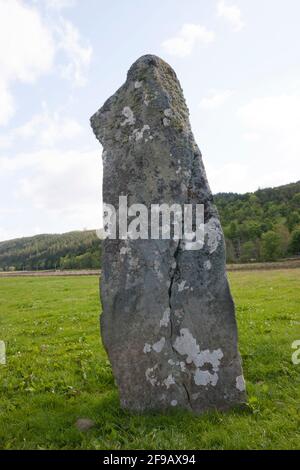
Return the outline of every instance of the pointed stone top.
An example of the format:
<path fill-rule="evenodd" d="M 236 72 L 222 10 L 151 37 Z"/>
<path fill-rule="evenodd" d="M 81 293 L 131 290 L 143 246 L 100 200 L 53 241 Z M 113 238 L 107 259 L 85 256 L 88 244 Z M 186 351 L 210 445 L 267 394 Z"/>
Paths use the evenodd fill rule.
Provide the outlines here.
<path fill-rule="evenodd" d="M 190 132 L 189 114 L 180 84 L 172 67 L 160 58 L 151 54 L 140 57 L 131 67 L 128 72 L 126 82 L 105 103 L 91 118 L 91 125 L 97 138 L 104 146 L 107 141 L 126 144 L 132 132 L 136 129 L 142 129 L 144 125 L 149 126 L 154 130 L 158 129 L 164 132 Z"/>
<path fill-rule="evenodd" d="M 173 76 L 174 79 L 177 80 L 177 77 L 175 72 L 169 64 L 159 57 L 151 54 L 147 54 L 142 56 L 133 63 L 128 72 L 127 76 L 130 80 L 136 77 L 142 72 L 146 72 L 153 73 L 156 68 L 162 73 L 168 73 Z"/>

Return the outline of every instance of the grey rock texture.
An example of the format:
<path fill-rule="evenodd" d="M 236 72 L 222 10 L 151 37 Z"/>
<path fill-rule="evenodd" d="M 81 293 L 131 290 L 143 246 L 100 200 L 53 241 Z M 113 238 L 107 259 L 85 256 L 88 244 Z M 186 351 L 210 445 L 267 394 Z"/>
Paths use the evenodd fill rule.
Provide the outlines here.
<path fill-rule="evenodd" d="M 101 321 L 102 336 L 119 390 L 122 407 L 133 411 L 158 410 L 179 407 L 198 413 L 215 408 L 223 410 L 246 401 L 245 386 L 237 344 L 237 331 L 234 307 L 225 270 L 225 250 L 222 230 L 207 180 L 200 152 L 194 140 L 189 121 L 189 114 L 181 87 L 175 73 L 169 65 L 156 56 L 146 55 L 137 60 L 130 68 L 125 84 L 115 93 L 91 119 L 91 125 L 98 140 L 102 143 L 104 168 L 103 201 L 118 207 L 119 195 L 128 195 L 128 206 L 134 203 L 142 203 L 149 207 L 154 203 L 205 204 L 205 245 L 198 251 L 187 251 L 183 241 L 165 240 L 105 240 L 103 244 L 101 295 L 103 310 Z"/>
<path fill-rule="evenodd" d="M 88 418 L 80 418 L 76 421 L 75 426 L 80 432 L 85 432 L 89 430 L 95 426 L 95 422 Z"/>

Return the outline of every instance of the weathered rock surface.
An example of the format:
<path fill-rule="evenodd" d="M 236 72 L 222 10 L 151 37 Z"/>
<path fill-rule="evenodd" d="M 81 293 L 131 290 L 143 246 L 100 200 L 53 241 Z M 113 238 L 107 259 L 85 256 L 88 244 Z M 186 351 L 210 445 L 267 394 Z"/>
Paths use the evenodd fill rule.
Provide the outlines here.
<path fill-rule="evenodd" d="M 109 357 L 120 393 L 121 405 L 128 410 L 166 409 L 173 407 L 185 408 L 198 413 L 211 408 L 225 409 L 245 401 L 245 387 L 237 343 L 237 331 L 234 308 L 225 271 L 225 253 L 223 233 L 207 180 L 200 152 L 196 144 L 190 127 L 188 110 L 176 74 L 169 65 L 156 56 L 146 55 L 135 62 L 130 69 L 125 83 L 90 120 L 96 136 L 103 146 L 104 179 L 103 184 L 103 201 L 118 207 L 119 195 L 128 195 L 128 206 L 134 203 L 153 204 L 193 203 L 205 205 L 205 243 L 202 249 L 195 251 L 186 250 L 183 241 L 165 240 L 104 240 L 103 247 L 101 293 L 103 312 L 101 318 L 102 338 Z"/>
<path fill-rule="evenodd" d="M 75 427 L 81 432 L 85 432 L 89 430 L 95 426 L 95 422 L 88 418 L 80 418 L 76 420 Z"/>

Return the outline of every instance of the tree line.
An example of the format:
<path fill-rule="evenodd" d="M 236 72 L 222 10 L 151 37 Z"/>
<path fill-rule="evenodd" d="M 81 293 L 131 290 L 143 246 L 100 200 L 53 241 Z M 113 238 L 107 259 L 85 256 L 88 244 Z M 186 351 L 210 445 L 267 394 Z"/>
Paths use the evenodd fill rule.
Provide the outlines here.
<path fill-rule="evenodd" d="M 218 208 L 226 240 L 227 256 L 227 263 L 261 261 L 271 261 L 300 255 L 300 182 L 274 188 L 269 188 L 246 194 L 222 193 L 215 195 L 214 199 Z M 65 269 L 99 269 L 101 265 L 101 242 L 96 235 L 96 231 L 76 231 L 64 234 L 49 234 L 12 240 L 0 243 L 0 270 L 42 270 Z"/>

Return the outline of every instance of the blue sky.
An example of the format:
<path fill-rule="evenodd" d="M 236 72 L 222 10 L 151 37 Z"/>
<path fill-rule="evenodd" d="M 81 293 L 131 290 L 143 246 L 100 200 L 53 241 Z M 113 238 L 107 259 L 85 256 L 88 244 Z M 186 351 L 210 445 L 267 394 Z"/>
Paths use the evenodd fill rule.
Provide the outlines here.
<path fill-rule="evenodd" d="M 159 55 L 173 66 L 181 82 L 190 111 L 192 127 L 203 157 L 213 192 L 225 191 L 244 192 L 300 180 L 300 4 L 299 0 L 90 0 L 0 0 L 0 240 L 40 233 L 62 232 L 75 229 L 96 228 L 101 225 L 101 148 L 89 128 L 89 118 L 124 81 L 129 67 L 141 54 L 152 53 Z"/>

